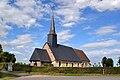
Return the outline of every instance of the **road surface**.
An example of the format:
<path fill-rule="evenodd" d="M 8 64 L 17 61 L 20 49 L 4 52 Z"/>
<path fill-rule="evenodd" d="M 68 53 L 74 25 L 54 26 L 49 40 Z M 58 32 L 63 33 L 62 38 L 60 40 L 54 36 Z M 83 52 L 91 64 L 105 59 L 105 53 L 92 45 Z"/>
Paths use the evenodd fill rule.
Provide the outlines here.
<path fill-rule="evenodd" d="M 120 80 L 120 76 L 52 76 L 38 75 L 34 75 L 30 76 L 25 76 L 14 79 L 15 80 Z"/>

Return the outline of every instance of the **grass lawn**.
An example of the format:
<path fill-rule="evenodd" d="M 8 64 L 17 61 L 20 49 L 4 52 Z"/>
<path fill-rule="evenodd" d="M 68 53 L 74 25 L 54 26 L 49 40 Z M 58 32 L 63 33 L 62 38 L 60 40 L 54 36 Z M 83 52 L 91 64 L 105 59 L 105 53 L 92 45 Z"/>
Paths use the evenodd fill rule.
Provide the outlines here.
<path fill-rule="evenodd" d="M 39 72 L 30 72 L 30 74 L 34 75 L 45 75 L 58 76 L 120 76 L 120 74 L 103 74 L 105 75 L 101 74 L 96 74 L 94 73 L 90 74 L 92 73 L 88 74 L 89 73 L 81 74 L 74 74 L 70 73 L 72 74 L 68 73 L 67 74 L 63 73 L 55 73 L 47 72 L 49 73 Z M 29 73 L 26 72 L 22 72 L 18 71 L 20 72 L 16 71 L 18 72 L 14 71 L 17 73 L 22 73 L 29 74 Z"/>
<path fill-rule="evenodd" d="M 10 74 L 0 72 L 0 80 L 9 80 L 14 78 L 17 77 L 17 76 Z"/>
<path fill-rule="evenodd" d="M 103 74 L 105 75 L 101 74 L 93 74 L 95 73 L 89 74 L 74 74 L 66 73 L 68 74 L 60 73 L 42 73 L 36 72 L 32 72 L 29 74 L 38 75 L 46 75 L 59 76 L 120 76 L 120 74 Z"/>

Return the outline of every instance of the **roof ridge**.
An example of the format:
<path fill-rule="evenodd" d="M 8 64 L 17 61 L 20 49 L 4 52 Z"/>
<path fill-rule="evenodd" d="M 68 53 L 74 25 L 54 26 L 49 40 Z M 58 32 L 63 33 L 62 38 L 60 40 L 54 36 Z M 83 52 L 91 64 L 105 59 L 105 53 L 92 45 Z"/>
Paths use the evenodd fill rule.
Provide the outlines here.
<path fill-rule="evenodd" d="M 58 45 L 70 48 L 73 48 L 70 46 L 64 45 L 58 44 Z"/>

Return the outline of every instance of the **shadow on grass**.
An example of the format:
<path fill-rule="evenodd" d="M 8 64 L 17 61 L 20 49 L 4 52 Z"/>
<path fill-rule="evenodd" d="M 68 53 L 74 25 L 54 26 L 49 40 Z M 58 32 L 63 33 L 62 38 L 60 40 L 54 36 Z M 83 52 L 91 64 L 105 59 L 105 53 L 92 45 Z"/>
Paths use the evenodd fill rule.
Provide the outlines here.
<path fill-rule="evenodd" d="M 7 80 L 17 77 L 16 75 L 5 73 L 0 72 L 0 80 Z"/>

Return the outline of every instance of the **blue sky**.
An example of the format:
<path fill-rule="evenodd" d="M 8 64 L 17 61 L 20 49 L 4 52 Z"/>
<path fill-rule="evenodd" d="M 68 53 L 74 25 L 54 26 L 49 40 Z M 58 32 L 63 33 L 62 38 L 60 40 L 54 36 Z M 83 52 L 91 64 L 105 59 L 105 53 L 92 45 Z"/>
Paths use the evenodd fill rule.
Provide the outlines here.
<path fill-rule="evenodd" d="M 50 28 L 51 16 L 53 14 L 54 14 L 56 31 L 58 35 L 58 43 L 73 47 L 79 49 L 83 50 L 90 59 L 92 64 L 96 63 L 101 62 L 101 59 L 105 56 L 109 58 L 113 58 L 115 64 L 116 66 L 117 61 L 120 56 L 120 4 L 120 0 L 71 0 L 73 1 L 65 0 L 0 0 L 0 44 L 2 44 L 4 49 L 4 51 L 8 51 L 15 54 L 17 59 L 17 62 L 24 62 L 28 63 L 33 51 L 35 47 L 41 48 L 47 40 L 47 35 Z"/>

